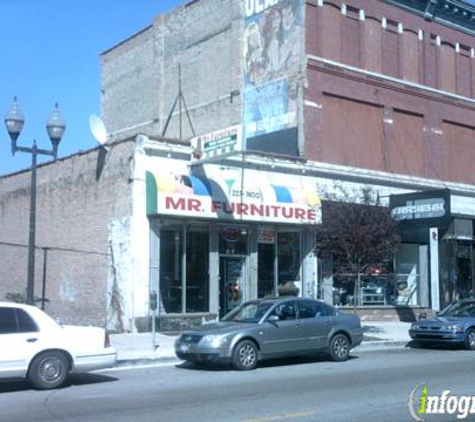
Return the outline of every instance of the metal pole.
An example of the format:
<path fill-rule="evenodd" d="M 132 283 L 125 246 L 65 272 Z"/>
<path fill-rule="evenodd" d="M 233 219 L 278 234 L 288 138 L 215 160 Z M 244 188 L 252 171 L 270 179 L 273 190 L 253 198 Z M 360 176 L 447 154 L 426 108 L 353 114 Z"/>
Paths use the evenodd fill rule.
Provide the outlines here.
<path fill-rule="evenodd" d="M 181 66 L 179 63 L 179 140 L 182 141 L 182 100 L 181 81 Z"/>
<path fill-rule="evenodd" d="M 152 310 L 152 351 L 155 351 L 156 349 L 156 310 Z"/>
<path fill-rule="evenodd" d="M 36 141 L 34 141 L 31 151 L 32 156 L 31 173 L 31 184 L 30 207 L 29 235 L 28 256 L 28 277 L 27 282 L 26 303 L 30 305 L 34 305 L 34 290 L 35 268 L 35 245 L 36 223 L 36 181 L 37 157 L 38 149 L 37 151 Z"/>
<path fill-rule="evenodd" d="M 48 248 L 43 248 L 43 254 L 44 252 L 43 259 L 43 277 L 42 290 L 41 309 L 44 310 L 45 308 L 46 285 L 47 267 L 47 256 Z"/>

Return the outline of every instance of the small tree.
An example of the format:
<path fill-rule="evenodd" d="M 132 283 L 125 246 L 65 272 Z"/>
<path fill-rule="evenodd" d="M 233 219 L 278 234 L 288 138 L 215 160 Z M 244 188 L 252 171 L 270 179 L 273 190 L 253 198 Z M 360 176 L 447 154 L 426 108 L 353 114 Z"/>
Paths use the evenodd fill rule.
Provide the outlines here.
<path fill-rule="evenodd" d="M 370 188 L 364 188 L 354 193 L 339 187 L 338 192 L 331 195 L 325 195 L 328 199 L 323 202 L 322 209 L 323 221 L 321 225 L 316 226 L 317 242 L 317 249 L 320 255 L 331 255 L 333 259 L 348 269 L 351 273 L 356 274 L 354 286 L 355 306 L 359 304 L 359 294 L 361 283 L 361 275 L 369 266 L 389 262 L 393 257 L 400 240 L 395 231 L 395 221 L 391 218 L 389 209 L 381 204 L 378 196 Z"/>

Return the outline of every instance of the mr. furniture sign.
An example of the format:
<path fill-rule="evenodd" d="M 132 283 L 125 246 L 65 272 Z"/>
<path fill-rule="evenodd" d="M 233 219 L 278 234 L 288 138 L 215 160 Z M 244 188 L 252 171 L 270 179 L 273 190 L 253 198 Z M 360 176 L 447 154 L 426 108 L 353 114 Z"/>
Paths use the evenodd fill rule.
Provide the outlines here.
<path fill-rule="evenodd" d="M 240 221 L 253 221 L 279 223 L 310 224 L 317 224 L 321 222 L 321 203 L 312 178 L 297 176 L 272 174 L 264 171 L 233 168 L 224 168 L 219 166 L 209 167 L 206 173 L 198 175 L 171 170 L 167 171 L 164 167 L 157 166 L 157 170 L 147 171 L 147 215 L 159 214 L 164 215 Z"/>

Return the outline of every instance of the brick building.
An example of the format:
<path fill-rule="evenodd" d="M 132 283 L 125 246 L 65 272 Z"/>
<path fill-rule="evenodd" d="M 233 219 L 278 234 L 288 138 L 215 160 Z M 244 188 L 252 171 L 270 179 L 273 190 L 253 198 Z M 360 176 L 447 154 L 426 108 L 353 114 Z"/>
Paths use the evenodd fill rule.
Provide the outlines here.
<path fill-rule="evenodd" d="M 364 306 L 391 309 L 398 306 L 439 308 L 453 299 L 474 293 L 475 147 L 475 9 L 468 3 L 456 1 L 294 0 L 195 0 L 153 20 L 150 26 L 101 55 L 103 116 L 111 141 L 102 178 L 94 179 L 94 161 L 99 149 L 41 168 L 45 175 L 78 162 L 89 162 L 90 182 L 76 199 L 98 189 L 112 202 L 103 203 L 102 219 L 96 221 L 107 266 L 101 268 L 103 276 L 93 284 L 97 308 L 104 318 L 109 309 L 109 325 L 119 329 L 142 329 L 148 315 L 148 291 L 158 291 L 161 329 L 172 329 L 218 316 L 243 300 L 277 293 L 280 285 L 291 281 L 302 295 L 317 296 L 344 306 L 360 295 Z M 314 253 L 315 240 L 309 226 L 321 222 L 320 201 L 339 184 L 351 190 L 369 186 L 391 207 L 400 224 L 403 243 L 395 258 L 392 278 L 369 275 L 363 292 L 349 292 L 346 286 L 324 272 Z M 19 190 L 26 172 L 1 178 L 0 183 L 9 185 L 6 209 L 14 210 L 14 196 L 26 201 L 28 192 Z M 62 186 L 46 177 L 43 189 L 64 192 Z M 25 244 L 25 237 L 5 236 L 2 224 L 0 234 L 10 243 Z M 43 245 L 51 247 L 58 242 L 45 231 Z M 121 254 L 112 254 L 109 245 L 117 241 Z M 121 306 L 112 308 L 110 302 L 115 298 Z M 12 217 L 2 212 L 2 223 Z M 66 172 L 63 179 L 75 182 Z M 77 217 L 83 226 L 83 211 Z"/>
<path fill-rule="evenodd" d="M 106 318 L 106 303 L 111 303 L 113 287 L 107 283 L 114 283 L 116 275 L 121 273 L 122 256 L 128 250 L 130 226 L 133 212 L 130 168 L 131 144 L 127 142 L 116 143 L 106 155 L 104 150 L 99 148 L 73 155 L 50 164 L 43 164 L 38 167 L 37 189 L 37 210 L 35 288 L 35 297 L 47 299 L 46 309 L 66 322 L 94 323 L 104 325 Z M 0 177 L 0 225 L 1 279 L 0 294 L 2 298 L 8 293 L 25 293 L 27 256 L 30 183 L 29 170 Z"/>

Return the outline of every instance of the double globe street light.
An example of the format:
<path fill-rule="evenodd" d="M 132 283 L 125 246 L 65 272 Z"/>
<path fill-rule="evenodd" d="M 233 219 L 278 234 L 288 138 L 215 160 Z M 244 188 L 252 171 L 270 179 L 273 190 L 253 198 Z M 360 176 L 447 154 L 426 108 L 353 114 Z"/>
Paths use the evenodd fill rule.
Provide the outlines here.
<path fill-rule="evenodd" d="M 46 129 L 52 144 L 52 150 L 39 149 L 34 139 L 32 147 L 17 146 L 17 141 L 25 123 L 24 115 L 20 108 L 15 96 L 13 102 L 5 116 L 4 122 L 11 139 L 11 150 L 13 156 L 17 152 L 23 152 L 31 154 L 32 158 L 31 171 L 30 217 L 29 226 L 28 261 L 28 269 L 26 295 L 26 304 L 34 305 L 35 252 L 36 216 L 36 181 L 37 159 L 37 155 L 44 155 L 53 157 L 56 161 L 58 147 L 66 128 L 65 122 L 56 104 L 46 123 Z"/>

